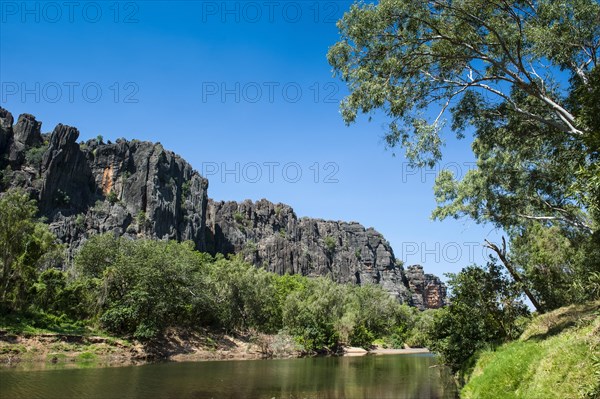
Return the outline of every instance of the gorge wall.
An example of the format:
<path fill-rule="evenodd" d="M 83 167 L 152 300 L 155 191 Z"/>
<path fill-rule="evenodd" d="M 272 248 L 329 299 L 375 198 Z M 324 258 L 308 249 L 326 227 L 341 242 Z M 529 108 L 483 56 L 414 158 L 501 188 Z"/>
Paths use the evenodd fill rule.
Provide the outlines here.
<path fill-rule="evenodd" d="M 97 139 L 90 140 L 85 143 L 77 143 L 79 133 L 76 128 L 58 124 L 51 134 L 40 134 L 41 124 L 32 115 L 22 114 L 13 127 L 13 116 L 7 111 L 0 108 L 0 167 L 2 171 L 1 187 L 2 191 L 12 187 L 22 187 L 38 200 L 40 211 L 59 238 L 72 249 L 77 248 L 84 239 L 90 235 L 112 231 L 117 234 L 135 237 L 142 236 L 164 239 L 193 240 L 200 251 L 204 249 L 204 231 L 208 181 L 201 176 L 184 160 L 170 151 L 166 151 L 159 143 L 120 140 L 115 143 L 106 144 Z"/>
<path fill-rule="evenodd" d="M 299 219 L 290 206 L 283 204 L 274 204 L 264 199 L 256 202 L 247 200 L 243 202 L 218 202 L 209 200 L 206 215 L 206 250 L 212 253 L 241 253 L 247 261 L 279 274 L 290 273 L 312 276 L 330 276 L 337 282 L 362 284 L 367 283 L 378 284 L 401 302 L 416 306 L 421 309 L 442 307 L 446 302 L 446 288 L 438 277 L 425 273 L 420 265 L 411 266 L 404 270 L 402 263 L 397 260 L 390 245 L 379 232 L 355 222 L 329 221 L 304 217 Z"/>
<path fill-rule="evenodd" d="M 60 240 L 68 245 L 70 257 L 90 235 L 109 232 L 134 238 L 145 237 L 194 241 L 197 250 L 224 254 L 239 253 L 249 262 L 280 274 L 291 273 L 313 276 L 329 276 L 336 281 L 360 284 L 369 283 L 379 284 L 399 300 L 422 309 L 444 306 L 446 298 L 446 287 L 436 276 L 425 274 L 421 266 L 411 266 L 406 269 L 397 261 L 389 244 L 379 232 L 355 222 L 327 221 L 320 219 L 298 218 L 290 206 L 266 201 L 218 202 L 207 199 L 208 182 L 184 160 L 158 143 L 119 140 L 115 143 L 94 139 L 78 143 L 79 132 L 76 128 L 58 124 L 51 133 L 41 134 L 41 124 L 30 114 L 20 115 L 16 123 L 8 111 L 0 107 L 0 191 L 20 186 L 39 202 L 40 212 Z"/>

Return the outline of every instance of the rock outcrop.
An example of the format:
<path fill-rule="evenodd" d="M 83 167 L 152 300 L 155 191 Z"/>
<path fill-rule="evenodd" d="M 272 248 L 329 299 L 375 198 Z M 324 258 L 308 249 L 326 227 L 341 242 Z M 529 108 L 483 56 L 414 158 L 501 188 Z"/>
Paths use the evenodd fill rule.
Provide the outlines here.
<path fill-rule="evenodd" d="M 430 274 L 425 274 L 422 266 L 418 265 L 408 266 L 406 272 L 406 276 L 409 287 L 412 293 L 411 304 L 421 309 L 436 309 L 446 305 L 446 287 L 437 276 Z"/>
<path fill-rule="evenodd" d="M 0 108 L 0 154 L 3 170 L 2 191 L 14 185 L 28 190 L 34 198 L 38 199 L 40 211 L 60 239 L 74 249 L 89 235 L 111 231 L 121 235 L 140 236 L 164 239 L 192 240 L 200 250 L 204 250 L 204 232 L 208 182 L 180 157 L 169 151 L 164 150 L 161 145 L 147 142 L 119 140 L 115 143 L 103 143 L 96 139 L 81 143 L 76 142 L 80 133 L 76 128 L 58 124 L 51 134 L 40 134 L 41 123 L 29 114 L 21 115 L 16 124 L 12 127 L 13 117 L 9 112 Z"/>
<path fill-rule="evenodd" d="M 207 250 L 212 253 L 241 253 L 247 261 L 273 272 L 319 276 L 329 275 L 336 281 L 344 283 L 349 282 L 360 284 L 369 283 L 379 284 L 402 302 L 411 304 L 421 309 L 442 307 L 445 303 L 446 288 L 436 276 L 424 274 L 421 266 L 411 266 L 406 273 L 400 262 L 396 261 L 392 248 L 380 233 L 371 228 L 367 228 L 355 222 L 326 221 L 321 219 L 298 218 L 290 206 L 282 204 L 274 204 L 264 199 L 256 202 L 217 202 L 209 200 L 207 211 Z"/>
<path fill-rule="evenodd" d="M 41 124 L 32 115 L 22 114 L 13 126 L 14 117 L 0 107 L 0 192 L 12 187 L 22 187 L 38 200 L 40 210 L 59 239 L 68 246 L 70 256 L 91 235 L 109 232 L 134 238 L 143 237 L 194 241 L 197 249 L 216 254 L 240 253 L 247 261 L 279 274 L 290 273 L 311 276 L 329 276 L 337 282 L 363 284 L 368 283 L 379 284 L 399 300 L 423 309 L 440 307 L 445 304 L 446 288 L 437 277 L 424 273 L 421 266 L 411 266 L 405 271 L 401 263 L 397 261 L 389 244 L 379 232 L 355 222 L 330 221 L 298 217 L 290 206 L 267 201 L 221 202 L 209 201 L 207 194 L 208 182 L 180 157 L 162 147 L 160 143 L 119 140 L 115 143 L 104 143 L 100 138 L 78 143 L 79 132 L 76 128 L 59 124 L 51 133 L 41 134 Z"/>

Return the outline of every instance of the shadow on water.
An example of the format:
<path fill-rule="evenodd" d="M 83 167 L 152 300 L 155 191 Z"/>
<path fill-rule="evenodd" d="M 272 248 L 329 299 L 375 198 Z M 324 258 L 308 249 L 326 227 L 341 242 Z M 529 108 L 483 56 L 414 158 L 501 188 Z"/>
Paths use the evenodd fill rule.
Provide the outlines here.
<path fill-rule="evenodd" d="M 76 398 L 84 399 L 103 398 L 236 398 L 305 398 L 309 399 L 348 398 L 440 399 L 457 398 L 457 391 L 450 374 L 445 368 L 436 366 L 435 356 L 427 355 L 387 355 L 381 356 L 346 357 L 328 357 L 301 359 L 178 363 L 163 363 L 132 367 L 38 371 L 34 372 L 14 371 L 0 371 L 0 398 Z"/>

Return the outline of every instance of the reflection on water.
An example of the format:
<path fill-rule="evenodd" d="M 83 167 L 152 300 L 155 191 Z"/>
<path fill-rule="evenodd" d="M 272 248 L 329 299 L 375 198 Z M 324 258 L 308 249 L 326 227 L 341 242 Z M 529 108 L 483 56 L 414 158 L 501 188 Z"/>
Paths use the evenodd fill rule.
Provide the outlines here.
<path fill-rule="evenodd" d="M 165 363 L 130 367 L 33 371 L 0 371 L 0 397 L 4 399 L 33 398 L 71 398 L 84 399 L 99 398 L 103 399 L 116 398 L 273 398 L 349 398 L 440 399 L 457 397 L 456 390 L 448 373 L 444 368 L 436 367 L 435 357 L 428 355 L 386 355 L 380 356 L 346 357 L 328 357 L 301 359 L 176 363 Z"/>

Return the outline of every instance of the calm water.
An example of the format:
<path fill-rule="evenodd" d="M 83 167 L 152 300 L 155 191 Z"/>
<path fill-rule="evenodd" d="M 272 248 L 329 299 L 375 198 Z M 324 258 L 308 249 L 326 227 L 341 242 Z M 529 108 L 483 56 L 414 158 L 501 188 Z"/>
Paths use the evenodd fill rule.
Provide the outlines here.
<path fill-rule="evenodd" d="M 272 360 L 165 363 L 129 367 L 32 371 L 0 370 L 0 399 L 33 398 L 75 398 L 80 399 L 103 398 L 163 398 L 167 399 L 200 398 L 287 398 L 363 398 L 376 399 L 383 398 L 408 399 L 427 398 L 456 398 L 456 390 L 445 370 L 435 366 L 435 357 L 428 355 L 386 355 L 377 356 Z"/>

